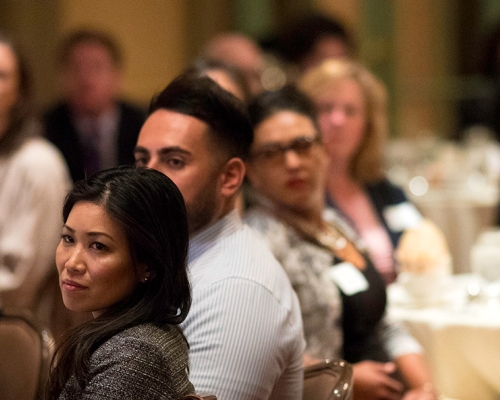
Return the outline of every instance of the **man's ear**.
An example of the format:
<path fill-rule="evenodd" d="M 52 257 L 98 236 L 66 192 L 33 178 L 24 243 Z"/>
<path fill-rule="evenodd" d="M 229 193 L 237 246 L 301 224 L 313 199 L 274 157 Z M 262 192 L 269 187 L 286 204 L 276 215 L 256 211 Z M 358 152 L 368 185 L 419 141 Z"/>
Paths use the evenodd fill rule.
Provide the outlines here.
<path fill-rule="evenodd" d="M 220 192 L 225 197 L 231 197 L 238 191 L 241 186 L 244 179 L 246 168 L 245 170 L 245 165 L 241 158 L 234 157 L 227 161 L 223 168 L 222 172 L 220 176 L 221 187 Z"/>

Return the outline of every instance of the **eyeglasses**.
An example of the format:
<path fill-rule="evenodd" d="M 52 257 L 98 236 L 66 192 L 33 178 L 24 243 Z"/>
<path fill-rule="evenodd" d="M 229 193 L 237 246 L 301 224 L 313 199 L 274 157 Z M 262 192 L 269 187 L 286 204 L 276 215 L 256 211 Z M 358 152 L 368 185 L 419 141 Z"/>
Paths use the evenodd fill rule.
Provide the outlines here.
<path fill-rule="evenodd" d="M 319 136 L 302 136 L 296 138 L 287 144 L 284 144 L 276 142 L 265 144 L 251 152 L 251 159 L 260 159 L 263 161 L 276 161 L 282 158 L 286 152 L 291 150 L 300 156 L 306 155 L 314 145 L 319 142 Z"/>

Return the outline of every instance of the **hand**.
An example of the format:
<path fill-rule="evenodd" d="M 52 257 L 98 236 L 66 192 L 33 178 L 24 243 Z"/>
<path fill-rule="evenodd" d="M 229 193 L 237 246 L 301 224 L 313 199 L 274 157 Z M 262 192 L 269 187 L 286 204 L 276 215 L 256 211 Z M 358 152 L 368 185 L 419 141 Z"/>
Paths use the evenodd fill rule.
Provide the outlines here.
<path fill-rule="evenodd" d="M 315 358 L 305 353 L 304 354 L 303 358 L 304 366 L 305 367 L 306 367 L 319 363 L 324 360 L 317 358 Z"/>
<path fill-rule="evenodd" d="M 401 400 L 404 388 L 403 384 L 390 376 L 396 370 L 395 363 L 382 363 L 371 361 L 363 361 L 353 365 L 354 379 L 353 389 L 354 395 L 354 400 Z"/>
<path fill-rule="evenodd" d="M 432 387 L 432 386 L 429 387 L 417 388 L 407 391 L 404 397 L 403 396 L 403 400 L 438 400 L 438 396 L 434 391 Z"/>
<path fill-rule="evenodd" d="M 410 389 L 405 393 L 404 400 L 437 400 L 438 396 L 435 391 L 432 382 L 432 376 L 430 371 L 424 361 L 421 354 L 407 354 L 397 358 L 395 361 L 398 370 Z"/>

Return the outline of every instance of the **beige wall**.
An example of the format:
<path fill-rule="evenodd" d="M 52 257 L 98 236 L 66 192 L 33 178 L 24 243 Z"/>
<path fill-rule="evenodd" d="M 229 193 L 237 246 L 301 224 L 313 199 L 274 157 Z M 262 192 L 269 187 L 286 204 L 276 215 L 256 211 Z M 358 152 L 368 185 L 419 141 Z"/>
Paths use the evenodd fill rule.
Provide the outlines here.
<path fill-rule="evenodd" d="M 314 0 L 313 3 L 314 7 L 319 11 L 323 12 L 328 15 L 332 15 L 337 17 L 345 23 L 350 28 L 357 32 L 360 30 L 361 13 L 361 9 L 360 5 L 362 0 Z"/>
<path fill-rule="evenodd" d="M 27 0 L 0 0 L 0 29 L 9 33 L 19 45 L 28 63 L 33 79 L 36 104 L 46 105 L 53 100 L 54 86 L 53 78 L 54 74 L 54 64 L 53 59 L 54 45 L 58 37 L 57 27 L 59 23 L 58 0 L 33 1 Z"/>
<path fill-rule="evenodd" d="M 453 14 L 453 1 L 443 2 L 437 2 L 433 0 L 419 0 L 418 2 L 406 1 L 395 1 L 396 27 L 396 91 L 395 95 L 398 103 L 398 117 L 397 136 L 413 137 L 427 135 L 450 136 L 455 128 L 455 118 L 451 95 L 448 89 L 454 70 L 455 47 L 452 36 L 455 22 L 452 18 Z"/>
<path fill-rule="evenodd" d="M 153 94 L 160 90 L 190 62 L 205 40 L 215 32 L 234 28 L 234 0 L 6 0 L 0 0 L 0 22 L 20 39 L 29 56 L 34 71 L 38 103 L 45 107 L 56 98 L 57 83 L 53 60 L 54 53 L 62 34 L 76 27 L 89 26 L 105 29 L 117 37 L 125 52 L 124 95 L 137 103 L 147 104 Z M 447 90 L 453 71 L 454 49 L 454 10 L 460 1 L 437 2 L 433 0 L 406 1 L 396 0 L 383 0 L 392 2 L 395 24 L 393 42 L 388 44 L 394 55 L 388 62 L 394 63 L 393 90 L 392 96 L 395 103 L 394 132 L 395 136 L 415 136 L 425 132 L 446 136 L 454 129 L 455 119 L 451 97 Z M 362 44 L 365 29 L 363 11 L 368 0 L 306 0 L 318 10 L 339 17 L 354 32 Z"/>
<path fill-rule="evenodd" d="M 392 130 L 395 136 L 413 137 L 423 135 L 451 136 L 456 128 L 456 118 L 451 87 L 452 78 L 455 73 L 455 63 L 457 47 L 453 37 L 457 21 L 455 12 L 458 5 L 456 0 L 439 1 L 431 0 L 408 1 L 398 0 L 382 0 L 392 2 L 395 25 L 392 43 L 383 42 L 385 52 L 395 52 L 390 61 L 385 57 L 383 62 L 395 62 L 393 82 L 394 91 L 389 94 L 393 97 L 395 116 L 391 119 L 394 123 Z M 370 0 L 314 0 L 313 4 L 317 10 L 337 16 L 347 24 L 354 32 L 359 41 L 359 46 L 362 51 L 361 58 L 369 64 L 378 61 L 373 59 L 377 54 L 377 38 L 363 37 L 365 29 L 362 25 L 363 21 L 363 3 Z"/>
<path fill-rule="evenodd" d="M 122 46 L 125 57 L 125 68 L 123 89 L 125 96 L 143 104 L 147 104 L 154 93 L 159 91 L 184 68 L 188 58 L 188 41 L 186 25 L 186 0 L 148 0 L 144 1 L 130 0 L 84 0 L 60 0 L 61 14 L 61 32 L 64 33 L 75 28 L 86 26 L 103 29 L 114 35 Z"/>
<path fill-rule="evenodd" d="M 180 0 L 0 0 L 0 25 L 15 37 L 26 54 L 34 77 L 36 101 L 40 108 L 45 108 L 57 98 L 58 88 L 57 74 L 54 59 L 59 42 L 63 34 L 77 27 L 91 27 L 105 30 L 116 37 L 124 52 L 125 65 L 123 90 L 125 97 L 142 104 L 147 104 L 154 93 L 159 91 L 184 68 L 191 56 L 188 51 L 192 46 L 189 35 L 188 23 L 190 18 L 187 7 L 191 5 L 191 1 Z"/>

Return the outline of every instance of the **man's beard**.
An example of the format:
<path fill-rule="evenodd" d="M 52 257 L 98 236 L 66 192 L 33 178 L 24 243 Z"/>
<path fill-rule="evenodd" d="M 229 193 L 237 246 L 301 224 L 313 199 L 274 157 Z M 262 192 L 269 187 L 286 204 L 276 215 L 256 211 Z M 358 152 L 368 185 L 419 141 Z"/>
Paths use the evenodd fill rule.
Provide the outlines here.
<path fill-rule="evenodd" d="M 196 197 L 191 204 L 186 204 L 187 211 L 188 225 L 190 235 L 194 234 L 206 226 L 213 222 L 217 207 L 216 194 L 217 189 L 216 184 L 216 178 L 214 175 L 213 179 L 208 179 L 204 186 L 201 188 Z"/>

